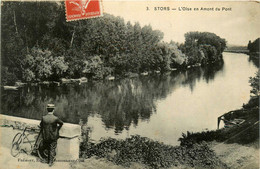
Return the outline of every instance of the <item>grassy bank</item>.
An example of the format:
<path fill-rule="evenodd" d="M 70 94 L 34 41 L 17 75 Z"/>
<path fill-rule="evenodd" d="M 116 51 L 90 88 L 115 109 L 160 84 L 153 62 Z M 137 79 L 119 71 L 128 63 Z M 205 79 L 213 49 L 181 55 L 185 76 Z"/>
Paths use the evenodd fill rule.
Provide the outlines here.
<path fill-rule="evenodd" d="M 81 157 L 86 159 L 93 157 L 104 158 L 118 165 L 125 167 L 129 167 L 133 163 L 138 163 L 146 165 L 149 168 L 166 168 L 174 166 L 176 167 L 181 166 L 186 166 L 189 168 L 227 168 L 227 166 L 219 160 L 213 150 L 208 147 L 207 143 L 204 142 L 200 144 L 194 144 L 190 146 L 175 146 L 166 145 L 162 143 L 143 137 L 137 135 L 131 137 L 124 140 L 119 140 L 110 138 L 102 140 L 98 144 L 90 143 L 86 142 L 81 145 Z"/>

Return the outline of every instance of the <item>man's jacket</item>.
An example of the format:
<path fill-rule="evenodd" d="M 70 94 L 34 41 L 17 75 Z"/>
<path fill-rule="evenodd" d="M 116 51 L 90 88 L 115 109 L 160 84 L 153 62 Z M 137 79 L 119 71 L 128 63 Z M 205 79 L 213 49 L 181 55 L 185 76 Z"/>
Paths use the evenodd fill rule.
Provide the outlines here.
<path fill-rule="evenodd" d="M 59 118 L 52 114 L 48 114 L 44 116 L 43 115 L 40 125 L 42 130 L 43 138 L 44 140 L 49 141 L 53 141 L 58 139 L 59 137 L 59 130 L 63 124 L 63 123 Z"/>

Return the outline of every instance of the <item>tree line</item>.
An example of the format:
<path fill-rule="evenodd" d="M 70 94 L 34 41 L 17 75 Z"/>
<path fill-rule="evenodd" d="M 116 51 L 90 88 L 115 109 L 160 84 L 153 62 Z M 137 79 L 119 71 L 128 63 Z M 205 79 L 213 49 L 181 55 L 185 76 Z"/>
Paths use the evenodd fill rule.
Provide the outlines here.
<path fill-rule="evenodd" d="M 249 41 L 247 48 L 248 49 L 250 53 L 257 52 L 259 52 L 260 50 L 260 38 L 258 38 L 253 41 L 254 42 Z"/>
<path fill-rule="evenodd" d="M 18 80 L 26 82 L 35 82 L 47 80 L 57 81 L 61 78 L 73 78 L 86 77 L 92 79 L 103 79 L 108 76 L 126 76 L 130 73 L 152 72 L 156 70 L 163 73 L 173 68 L 184 68 L 189 65 L 200 64 L 205 64 L 222 60 L 222 53 L 226 45 L 226 41 L 213 33 L 205 32 L 190 32 L 185 34 L 185 43 L 179 44 L 172 41 L 168 43 L 162 41 L 163 37 L 163 33 L 158 30 L 153 30 L 150 25 L 141 26 L 138 22 L 135 23 L 125 22 L 123 18 L 107 14 L 99 18 L 69 22 L 66 23 L 64 2 L 3 2 L 1 19 L 2 27 L 1 32 L 2 36 L 1 61 L 2 84 L 12 84 Z"/>

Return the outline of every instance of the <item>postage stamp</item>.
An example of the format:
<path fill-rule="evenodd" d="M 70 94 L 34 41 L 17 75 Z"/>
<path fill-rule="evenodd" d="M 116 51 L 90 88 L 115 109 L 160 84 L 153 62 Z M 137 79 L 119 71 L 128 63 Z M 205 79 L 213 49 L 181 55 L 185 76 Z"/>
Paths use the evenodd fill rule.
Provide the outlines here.
<path fill-rule="evenodd" d="M 65 1 L 66 11 L 66 20 L 69 21 L 84 19 L 94 18 L 95 17 L 99 17 L 103 15 L 102 2 L 102 0 L 67 0 Z"/>

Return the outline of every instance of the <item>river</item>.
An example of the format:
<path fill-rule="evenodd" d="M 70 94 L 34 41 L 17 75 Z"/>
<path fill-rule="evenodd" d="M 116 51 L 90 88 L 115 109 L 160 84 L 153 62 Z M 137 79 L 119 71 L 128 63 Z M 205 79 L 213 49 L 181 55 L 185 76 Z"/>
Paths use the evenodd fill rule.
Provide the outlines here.
<path fill-rule="evenodd" d="M 90 137 L 94 140 L 98 140 L 102 137 L 126 138 L 136 134 L 173 145 L 179 145 L 178 139 L 182 133 L 216 129 L 217 127 L 217 117 L 231 110 L 241 108 L 242 104 L 247 102 L 250 97 L 250 87 L 248 81 L 250 76 L 254 76 L 258 68 L 248 59 L 248 55 L 235 53 L 223 53 L 224 64 L 211 65 L 205 68 L 193 68 L 183 71 L 175 71 L 165 75 L 153 75 L 135 78 L 101 82 L 90 82 L 81 85 L 75 84 L 56 86 L 46 86 L 26 87 L 22 88 L 17 91 L 1 91 L 1 113 L 4 114 L 33 119 L 41 119 L 41 116 L 47 113 L 46 108 L 47 103 L 54 103 L 56 106 L 55 114 L 60 117 L 63 121 L 71 123 L 89 126 L 91 129 Z"/>

